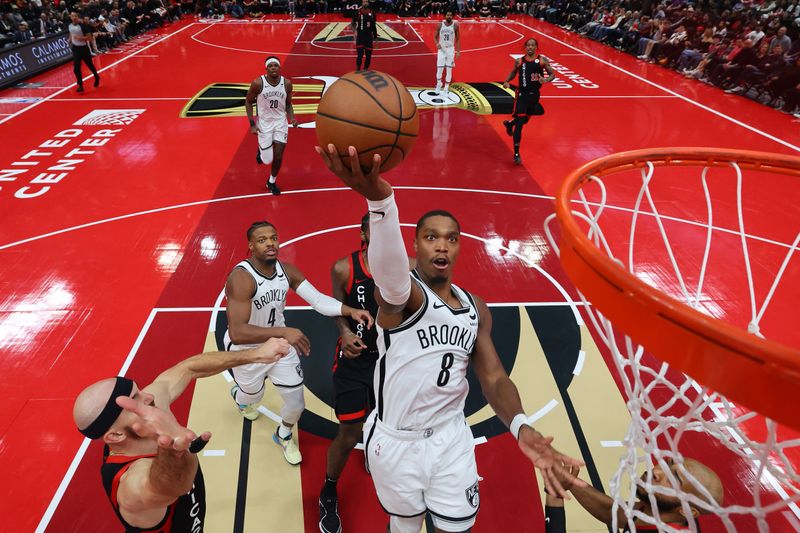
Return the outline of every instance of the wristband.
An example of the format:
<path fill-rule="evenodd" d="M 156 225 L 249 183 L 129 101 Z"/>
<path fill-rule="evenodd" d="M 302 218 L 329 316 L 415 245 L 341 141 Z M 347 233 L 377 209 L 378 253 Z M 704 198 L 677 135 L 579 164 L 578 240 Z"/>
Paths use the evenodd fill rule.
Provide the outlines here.
<path fill-rule="evenodd" d="M 249 119 L 249 122 L 250 126 L 255 126 L 255 121 L 253 119 Z"/>
<path fill-rule="evenodd" d="M 523 413 L 518 413 L 512 420 L 509 427 L 510 431 L 518 441 L 520 429 L 524 425 L 528 425 L 528 421 L 527 416 Z"/>

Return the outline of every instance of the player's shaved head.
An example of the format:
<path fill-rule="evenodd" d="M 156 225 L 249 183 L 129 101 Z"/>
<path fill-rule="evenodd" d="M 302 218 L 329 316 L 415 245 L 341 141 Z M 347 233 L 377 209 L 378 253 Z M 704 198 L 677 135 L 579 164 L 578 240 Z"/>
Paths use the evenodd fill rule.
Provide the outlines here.
<path fill-rule="evenodd" d="M 103 409 L 111 396 L 115 386 L 116 378 L 109 378 L 97 382 L 85 388 L 78 396 L 74 404 L 73 412 L 73 416 L 76 426 L 82 430 L 89 426 L 93 421 L 97 419 Z"/>
<path fill-rule="evenodd" d="M 717 505 L 721 505 L 724 497 L 724 491 L 722 483 L 719 477 L 715 472 L 705 465 L 694 459 L 684 458 L 684 465 L 686 469 L 710 494 Z M 691 483 L 687 483 L 686 491 L 693 494 L 702 500 L 707 500 L 707 497 Z M 701 514 L 708 513 L 709 511 L 697 509 Z"/>

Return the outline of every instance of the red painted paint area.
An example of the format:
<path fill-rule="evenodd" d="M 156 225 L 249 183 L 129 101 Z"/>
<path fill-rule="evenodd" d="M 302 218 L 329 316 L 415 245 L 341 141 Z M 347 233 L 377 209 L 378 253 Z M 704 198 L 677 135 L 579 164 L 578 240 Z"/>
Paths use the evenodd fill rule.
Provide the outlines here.
<path fill-rule="evenodd" d="M 246 255 L 245 228 L 254 220 L 269 219 L 278 226 L 283 242 L 358 222 L 366 205 L 325 170 L 313 150 L 314 129 L 292 130 L 279 183 L 285 194 L 277 198 L 265 193 L 266 168 L 254 164 L 256 144 L 243 117 L 178 118 L 188 101 L 213 82 L 248 83 L 262 72 L 266 54 L 279 53 L 286 77 L 338 76 L 354 68 L 353 49 L 327 49 L 308 42 L 323 18 L 309 22 L 197 24 L 187 21 L 145 38 L 121 54 L 98 57 L 104 83 L 80 96 L 68 89 L 6 90 L 0 96 L 48 98 L 36 104 L 1 104 L 0 113 L 21 113 L 0 123 L 0 180 L 0 374 L 5 398 L 0 410 L 0 476 L 16 480 L 0 507 L 5 529 L 34 531 L 82 441 L 71 423 L 71 401 L 86 384 L 119 371 L 153 307 L 213 307 L 231 267 Z M 522 36 L 537 35 L 544 54 L 559 64 L 561 83 L 546 86 L 542 92 L 546 115 L 533 118 L 523 131 L 522 166 L 514 166 L 501 115 L 477 115 L 458 109 L 421 110 L 420 137 L 408 161 L 386 176 L 397 188 L 402 222 L 410 225 L 429 208 L 446 208 L 459 216 L 465 236 L 455 282 L 493 302 L 562 301 L 563 296 L 541 271 L 549 273 L 572 298 L 576 297 L 542 231 L 543 220 L 552 210 L 551 196 L 567 172 L 593 158 L 622 150 L 652 146 L 705 144 L 793 153 L 800 140 L 795 123 L 785 115 L 683 78 L 526 17 L 497 24 L 462 23 L 462 53 L 454 72 L 454 82 L 503 81 L 512 66 L 511 54 L 520 53 Z M 533 503 L 538 495 L 529 467 L 503 436 L 478 447 L 483 504 L 476 530 L 482 530 L 506 512 L 503 481 L 519 471 L 520 494 Z M 436 68 L 430 22 L 389 24 L 409 43 L 389 51 L 397 42 L 378 45 L 372 67 L 389 72 L 410 87 L 432 87 Z M 167 318 L 159 314 L 130 371 L 150 375 L 172 363 L 160 354 L 180 356 L 199 351 L 208 319 L 182 314 Z M 90 501 L 102 507 L 103 520 L 113 519 L 96 477 L 98 450 L 90 446 L 50 524 L 51 531 L 102 530 L 92 519 Z M 358 243 L 356 229 L 341 229 L 285 245 L 281 258 L 296 263 L 319 288 L 328 290 L 329 266 Z M 747 213 L 748 232 L 785 243 L 796 233 L 797 210 L 766 217 L 773 199 L 797 188 L 786 181 L 747 190 L 755 202 Z M 715 303 L 730 320 L 743 320 L 741 269 L 732 259 L 736 241 L 724 236 L 716 253 L 723 268 L 707 280 L 708 310 Z M 664 208 L 674 216 L 688 219 L 704 204 L 681 188 L 666 187 Z M 754 475 L 738 462 L 718 463 L 732 494 L 745 494 Z M 754 243 L 757 280 L 781 259 L 774 246 Z M 765 331 L 797 343 L 789 314 L 764 319 Z M 677 288 L 663 277 L 663 259 L 645 248 L 647 272 L 669 293 Z M 70 64 L 35 78 L 51 88 L 73 84 Z M 307 514 L 319 488 L 321 457 L 308 464 Z M 614 205 L 631 205 L 633 186 L 609 188 Z M 730 192 L 715 191 L 723 203 L 718 224 L 731 227 Z M 540 532 L 541 509 L 531 502 L 524 526 Z M 690 270 L 699 260 L 691 248 L 681 247 L 680 264 Z M 678 235 L 694 244 L 702 237 L 674 222 Z M 696 456 L 715 457 L 716 448 L 698 440 Z M 791 304 L 790 291 L 781 291 L 773 304 L 779 310 Z M 356 464 L 346 470 L 355 487 L 364 481 Z M 624 218 L 610 225 L 624 247 Z M 322 450 L 326 444 L 308 437 L 303 445 Z M 789 271 L 786 287 L 797 281 L 797 270 Z M 644 242 L 652 240 L 652 230 L 646 227 Z M 355 500 L 342 500 L 347 511 Z M 403 229 L 409 243 L 412 229 Z"/>

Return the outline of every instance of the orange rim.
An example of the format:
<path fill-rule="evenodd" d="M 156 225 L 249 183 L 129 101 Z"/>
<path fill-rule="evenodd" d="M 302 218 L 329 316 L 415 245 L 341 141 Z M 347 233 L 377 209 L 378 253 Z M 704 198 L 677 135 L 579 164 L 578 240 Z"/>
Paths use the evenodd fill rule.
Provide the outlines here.
<path fill-rule="evenodd" d="M 741 329 L 703 314 L 643 282 L 616 264 L 590 241 L 579 226 L 571 211 L 573 195 L 591 178 L 645 166 L 649 162 L 656 166 L 728 166 L 735 161 L 740 168 L 800 176 L 800 157 L 760 152 L 709 148 L 677 147 L 639 150 L 610 155 L 588 163 L 571 173 L 560 187 L 556 200 L 556 213 L 561 229 L 560 252 L 562 265 L 573 282 L 589 300 L 619 329 L 656 356 L 726 397 L 783 424 L 800 430 L 800 350 L 754 336 Z"/>

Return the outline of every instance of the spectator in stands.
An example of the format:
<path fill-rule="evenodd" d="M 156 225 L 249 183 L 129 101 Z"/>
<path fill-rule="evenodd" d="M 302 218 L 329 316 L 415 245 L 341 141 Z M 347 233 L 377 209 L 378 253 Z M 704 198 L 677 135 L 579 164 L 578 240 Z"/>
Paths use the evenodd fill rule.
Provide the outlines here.
<path fill-rule="evenodd" d="M 776 45 L 771 52 L 765 56 L 755 65 L 747 65 L 735 81 L 734 87 L 725 92 L 737 94 L 745 94 L 755 85 L 760 83 L 786 69 L 786 60 L 780 45 Z"/>
<path fill-rule="evenodd" d="M 638 49 L 639 53 L 638 58 L 644 60 L 649 60 L 655 47 L 666 41 L 666 29 L 667 25 L 665 20 L 663 19 L 657 22 L 655 30 L 650 38 L 643 38 L 638 41 Z"/>
<path fill-rule="evenodd" d="M 765 35 L 762 24 L 757 24 L 751 32 L 746 35 L 746 38 L 753 41 L 757 46 L 761 40 Z"/>
<path fill-rule="evenodd" d="M 780 45 L 784 51 L 790 50 L 792 42 L 791 39 L 787 34 L 787 30 L 786 26 L 781 26 L 778 30 L 776 35 L 770 42 L 770 46 L 769 50 L 771 51 L 774 46 Z"/>
<path fill-rule="evenodd" d="M 141 32 L 143 28 L 143 21 L 144 15 L 133 0 L 128 0 L 126 7 L 121 10 L 120 15 L 122 19 L 126 22 L 126 36 L 131 37 Z"/>
<path fill-rule="evenodd" d="M 635 52 L 635 47 L 641 37 L 647 37 L 652 33 L 653 29 L 652 21 L 650 19 L 647 15 L 641 15 L 638 20 L 634 20 L 629 28 L 625 32 L 622 38 L 621 45 L 622 49 L 631 52 Z"/>
<path fill-rule="evenodd" d="M 669 66 L 674 63 L 685 48 L 685 43 L 687 36 L 686 26 L 680 25 L 676 29 L 664 43 L 659 47 L 657 56 L 653 57 L 658 59 L 660 64 Z"/>
<path fill-rule="evenodd" d="M 23 22 L 18 26 L 18 30 L 15 32 L 14 37 L 15 43 L 19 44 L 23 43 L 28 42 L 34 39 L 33 32 L 29 28 L 27 22 Z"/>
<path fill-rule="evenodd" d="M 47 13 L 42 12 L 38 20 L 34 23 L 32 31 L 36 37 L 41 38 L 45 37 L 48 35 L 58 32 L 60 28 L 59 25 L 56 21 L 51 20 Z"/>
<path fill-rule="evenodd" d="M 694 39 L 681 53 L 677 61 L 676 67 L 679 72 L 687 72 L 694 69 L 700 62 L 705 54 L 708 52 L 713 43 L 721 41 L 719 37 L 713 35 L 713 28 L 707 27 L 704 31 L 702 36 L 698 39 Z"/>
<path fill-rule="evenodd" d="M 747 65 L 755 64 L 758 59 L 757 51 L 754 49 L 752 41 L 746 39 L 742 42 L 742 46 L 732 58 L 724 63 L 717 65 L 712 70 L 707 70 L 708 74 L 707 79 L 715 85 L 720 86 L 733 75 L 737 74 Z"/>
<path fill-rule="evenodd" d="M 125 42 L 129 39 L 127 38 L 126 33 L 127 22 L 120 18 L 120 13 L 118 9 L 112 9 L 108 18 L 109 22 L 114 28 L 115 33 L 117 42 Z"/>
<path fill-rule="evenodd" d="M 413 9 L 409 0 L 403 1 L 398 10 L 398 16 L 403 17 L 414 17 Z"/>

